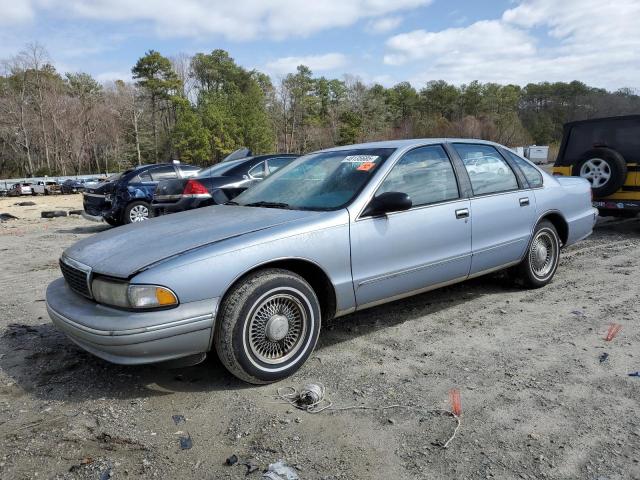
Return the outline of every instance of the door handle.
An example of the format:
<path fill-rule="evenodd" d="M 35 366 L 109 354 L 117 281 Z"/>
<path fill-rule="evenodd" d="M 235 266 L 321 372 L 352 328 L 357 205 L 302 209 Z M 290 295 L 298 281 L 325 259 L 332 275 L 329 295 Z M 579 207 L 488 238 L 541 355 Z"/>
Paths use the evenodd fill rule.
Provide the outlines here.
<path fill-rule="evenodd" d="M 465 208 L 461 209 L 459 209 L 455 211 L 455 214 L 457 219 L 468 218 L 469 216 L 469 209 Z"/>
<path fill-rule="evenodd" d="M 521 207 L 524 206 L 528 206 L 530 203 L 530 201 L 528 197 L 523 197 L 525 198 L 520 198 L 519 201 Z"/>

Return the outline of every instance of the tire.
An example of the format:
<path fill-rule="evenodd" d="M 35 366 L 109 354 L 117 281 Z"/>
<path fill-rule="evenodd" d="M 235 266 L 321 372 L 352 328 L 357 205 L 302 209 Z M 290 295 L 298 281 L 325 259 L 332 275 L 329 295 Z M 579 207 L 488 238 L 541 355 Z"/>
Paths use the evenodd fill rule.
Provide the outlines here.
<path fill-rule="evenodd" d="M 592 185 L 592 189 L 594 197 L 605 197 L 614 193 L 620 189 L 625 183 L 627 175 L 627 166 L 623 157 L 617 152 L 608 148 L 595 148 L 585 153 L 582 158 L 573 168 L 573 175 L 582 177 L 588 180 Z"/>
<path fill-rule="evenodd" d="M 546 220 L 542 220 L 535 228 L 524 259 L 513 271 L 516 283 L 526 288 L 539 288 L 548 284 L 552 279 L 558 266 L 560 249 L 560 240 L 556 229 L 552 223 Z M 542 258 L 543 254 L 546 258 L 543 263 Z"/>
<path fill-rule="evenodd" d="M 112 226 L 116 227 L 121 225 L 121 222 L 115 219 L 108 217 L 103 217 L 106 223 Z"/>
<path fill-rule="evenodd" d="M 321 323 L 321 311 L 319 302 L 313 289 L 302 277 L 290 271 L 281 269 L 265 269 L 251 274 L 234 286 L 223 299 L 216 324 L 214 339 L 217 354 L 224 366 L 237 378 L 253 384 L 266 384 L 286 378 L 298 370 L 311 354 L 318 340 Z"/>
<path fill-rule="evenodd" d="M 44 218 L 67 217 L 68 215 L 67 211 L 59 210 L 55 210 L 53 211 L 42 211 L 41 213 L 41 217 Z"/>
<path fill-rule="evenodd" d="M 123 214 L 122 223 L 125 224 L 135 223 L 147 220 L 153 216 L 150 204 L 144 201 L 135 201 L 128 204 Z M 146 217 L 144 212 L 146 211 Z"/>

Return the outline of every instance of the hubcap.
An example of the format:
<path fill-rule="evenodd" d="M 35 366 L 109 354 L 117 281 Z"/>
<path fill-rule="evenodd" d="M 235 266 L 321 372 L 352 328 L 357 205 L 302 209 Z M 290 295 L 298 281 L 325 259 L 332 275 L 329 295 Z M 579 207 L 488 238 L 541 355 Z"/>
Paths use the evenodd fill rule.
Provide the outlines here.
<path fill-rule="evenodd" d="M 580 169 L 580 176 L 588 180 L 594 188 L 600 187 L 607 183 L 611 177 L 611 169 L 609 165 L 605 160 L 598 158 L 594 158 L 585 162 Z"/>
<path fill-rule="evenodd" d="M 543 230 L 535 237 L 530 248 L 529 256 L 531 267 L 535 276 L 541 279 L 546 278 L 552 272 L 556 262 L 557 256 L 557 244 L 554 237 L 550 232 Z"/>
<path fill-rule="evenodd" d="M 130 211 L 129 215 L 131 222 L 138 222 L 147 220 L 149 216 L 149 212 L 148 208 L 143 205 L 135 205 Z"/>
<path fill-rule="evenodd" d="M 250 314 L 248 333 L 249 346 L 253 355 L 262 362 L 270 364 L 276 364 L 285 362 L 297 353 L 301 346 L 307 329 L 307 314 L 299 299 L 292 295 L 284 293 L 277 293 L 269 296 L 255 307 Z"/>

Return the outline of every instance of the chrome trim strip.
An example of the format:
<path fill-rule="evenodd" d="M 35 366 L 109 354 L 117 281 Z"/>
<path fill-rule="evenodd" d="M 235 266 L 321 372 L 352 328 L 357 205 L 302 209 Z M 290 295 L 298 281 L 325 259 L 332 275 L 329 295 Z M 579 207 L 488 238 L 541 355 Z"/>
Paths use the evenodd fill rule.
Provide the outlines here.
<path fill-rule="evenodd" d="M 205 314 L 195 317 L 178 320 L 163 324 L 134 329 L 108 331 L 110 330 L 100 330 L 89 327 L 73 321 L 56 311 L 47 302 L 47 308 L 57 316 L 61 320 L 75 328 L 91 334 L 102 336 L 123 336 L 162 330 L 178 326 L 209 320 L 213 318 L 213 314 Z"/>
<path fill-rule="evenodd" d="M 475 254 L 484 253 L 488 251 L 494 250 L 498 248 L 501 248 L 517 243 L 527 240 L 528 242 L 528 237 L 521 237 L 521 238 L 505 242 L 495 245 L 490 246 L 485 248 L 473 251 L 472 254 Z"/>
<path fill-rule="evenodd" d="M 445 259 L 436 261 L 413 267 L 406 269 L 393 272 L 386 274 L 381 275 L 364 280 L 358 283 L 358 288 L 368 284 L 400 276 L 418 271 L 435 266 L 448 263 L 465 258 L 469 257 L 473 254 L 469 253 Z"/>
<path fill-rule="evenodd" d="M 84 192 L 83 195 L 88 197 L 105 198 L 106 198 L 106 196 L 105 194 L 101 194 L 89 193 Z"/>
<path fill-rule="evenodd" d="M 467 276 L 462 276 L 448 281 L 435 284 L 422 288 L 399 294 L 394 296 L 371 302 L 358 306 L 357 309 L 358 311 L 404 298 L 433 290 L 450 285 L 461 282 L 467 279 Z"/>
<path fill-rule="evenodd" d="M 180 194 L 176 194 L 174 195 L 154 195 L 153 200 L 155 201 L 160 200 L 164 201 L 165 200 L 177 200 L 181 198 L 183 196 Z"/>

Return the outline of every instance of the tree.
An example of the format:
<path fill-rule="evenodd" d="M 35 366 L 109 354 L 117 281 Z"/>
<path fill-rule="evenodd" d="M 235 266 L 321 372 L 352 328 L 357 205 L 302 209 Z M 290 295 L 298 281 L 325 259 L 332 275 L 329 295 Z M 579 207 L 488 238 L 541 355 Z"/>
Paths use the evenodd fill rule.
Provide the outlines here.
<path fill-rule="evenodd" d="M 152 126 L 154 143 L 154 158 L 157 163 L 159 157 L 158 152 L 158 132 L 157 115 L 159 108 L 160 102 L 169 100 L 178 93 L 181 87 L 181 83 L 176 73 L 172 68 L 171 61 L 154 50 L 149 50 L 144 56 L 140 58 L 132 69 L 133 77 L 138 80 L 137 84 L 148 92 L 151 103 Z"/>

